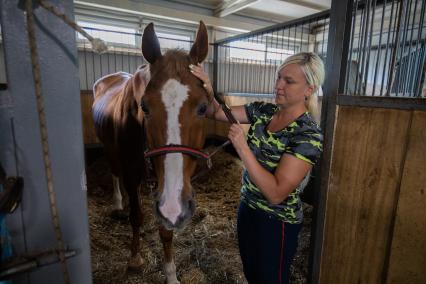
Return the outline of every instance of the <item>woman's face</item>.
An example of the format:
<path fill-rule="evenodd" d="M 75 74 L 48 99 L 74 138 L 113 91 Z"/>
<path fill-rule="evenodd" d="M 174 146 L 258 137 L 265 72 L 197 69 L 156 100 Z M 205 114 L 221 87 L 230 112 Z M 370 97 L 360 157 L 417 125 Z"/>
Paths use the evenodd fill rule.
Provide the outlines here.
<path fill-rule="evenodd" d="M 311 95 L 313 91 L 313 86 L 308 85 L 306 78 L 302 69 L 300 65 L 296 64 L 289 64 L 283 68 L 278 72 L 278 76 L 275 85 L 275 90 L 276 94 L 275 101 L 277 105 L 281 106 L 286 107 L 299 104 L 304 104 L 305 98 Z"/>

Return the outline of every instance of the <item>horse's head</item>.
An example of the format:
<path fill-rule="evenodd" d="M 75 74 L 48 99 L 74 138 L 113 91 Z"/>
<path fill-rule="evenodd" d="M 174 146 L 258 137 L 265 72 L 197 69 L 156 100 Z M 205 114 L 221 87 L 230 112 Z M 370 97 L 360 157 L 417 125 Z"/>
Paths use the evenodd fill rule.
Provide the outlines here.
<path fill-rule="evenodd" d="M 154 31 L 152 22 L 145 28 L 142 40 L 142 51 L 145 58 L 150 64 L 151 79 L 146 87 L 141 106 L 145 114 L 145 120 L 146 136 L 149 149 L 160 149 L 166 147 L 166 153 L 152 157 L 153 165 L 158 181 L 158 185 L 155 203 L 157 215 L 168 229 L 180 228 L 189 221 L 195 211 L 194 194 L 190 179 L 196 169 L 196 157 L 182 152 L 174 152 L 170 145 L 179 145 L 201 150 L 203 146 L 205 138 L 203 123 L 208 104 L 207 94 L 202 85 L 201 81 L 190 73 L 189 65 L 200 63 L 206 58 L 208 51 L 208 38 L 205 26 L 201 21 L 196 39 L 189 53 L 179 50 L 171 50 L 162 55 L 158 39 Z"/>

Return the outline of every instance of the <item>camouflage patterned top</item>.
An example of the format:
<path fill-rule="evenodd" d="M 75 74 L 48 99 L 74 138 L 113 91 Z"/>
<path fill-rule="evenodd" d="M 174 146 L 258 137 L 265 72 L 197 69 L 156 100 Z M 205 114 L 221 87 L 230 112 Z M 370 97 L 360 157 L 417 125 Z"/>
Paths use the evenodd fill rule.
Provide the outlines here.
<path fill-rule="evenodd" d="M 251 124 L 247 137 L 248 145 L 261 165 L 270 172 L 274 173 L 283 154 L 290 154 L 313 165 L 318 161 L 322 148 L 322 142 L 323 138 L 318 126 L 310 114 L 307 112 L 303 114 L 285 128 L 276 132 L 270 132 L 267 127 L 273 115 L 278 109 L 277 105 L 261 102 L 255 102 L 245 105 L 246 114 Z M 241 199 L 253 208 L 263 210 L 275 216 L 279 219 L 291 224 L 301 223 L 303 219 L 302 202 L 301 204 L 300 195 L 303 190 L 301 186 L 297 187 L 281 204 L 277 205 L 270 204 L 257 187 L 250 179 L 248 172 L 244 169 L 242 180 Z"/>

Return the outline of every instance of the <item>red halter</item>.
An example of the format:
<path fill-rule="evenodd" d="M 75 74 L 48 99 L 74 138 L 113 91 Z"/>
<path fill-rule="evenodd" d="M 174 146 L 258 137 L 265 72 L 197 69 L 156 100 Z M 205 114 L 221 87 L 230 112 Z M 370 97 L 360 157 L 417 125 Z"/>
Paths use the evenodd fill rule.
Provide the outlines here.
<path fill-rule="evenodd" d="M 197 149 L 188 146 L 182 145 L 171 144 L 161 147 L 146 151 L 144 154 L 144 158 L 148 158 L 156 156 L 163 155 L 170 153 L 180 153 L 190 155 L 197 158 L 201 158 L 207 160 L 207 164 L 210 169 L 211 165 L 211 155 L 207 153 Z"/>

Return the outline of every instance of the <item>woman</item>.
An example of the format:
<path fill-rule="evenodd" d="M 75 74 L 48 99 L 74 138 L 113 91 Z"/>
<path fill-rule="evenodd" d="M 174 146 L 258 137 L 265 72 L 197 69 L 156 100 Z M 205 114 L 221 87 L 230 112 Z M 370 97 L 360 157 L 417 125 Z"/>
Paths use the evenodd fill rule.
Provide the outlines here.
<path fill-rule="evenodd" d="M 239 247 L 245 275 L 249 283 L 288 283 L 290 266 L 297 248 L 298 237 L 303 221 L 303 213 L 300 195 L 313 165 L 318 161 L 322 148 L 322 135 L 314 117 L 317 113 L 317 92 L 324 79 L 324 67 L 322 61 L 317 54 L 305 52 L 289 56 L 279 68 L 275 85 L 275 104 L 257 102 L 232 107 L 232 113 L 240 123 L 250 123 L 247 139 L 243 130 L 239 124 L 233 124 L 230 128 L 228 136 L 245 166 L 242 179 L 241 196 L 237 225 Z M 209 94 L 213 94 L 209 78 L 200 66 L 190 65 L 191 72 L 202 81 Z M 214 99 L 207 115 L 211 118 L 222 121 L 227 121 L 226 116 Z"/>

